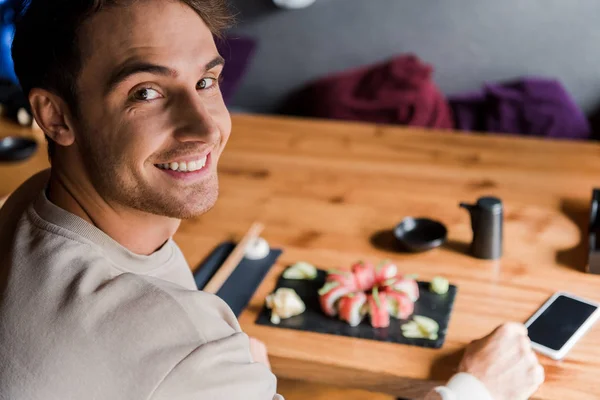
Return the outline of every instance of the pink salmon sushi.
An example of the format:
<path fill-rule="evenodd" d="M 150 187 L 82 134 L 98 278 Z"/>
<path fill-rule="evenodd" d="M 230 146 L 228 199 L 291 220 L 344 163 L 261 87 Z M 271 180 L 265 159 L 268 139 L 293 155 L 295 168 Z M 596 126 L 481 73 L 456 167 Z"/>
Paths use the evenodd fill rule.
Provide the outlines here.
<path fill-rule="evenodd" d="M 366 291 L 371 289 L 375 283 L 375 267 L 371 263 L 365 262 L 358 262 L 351 267 L 356 283 L 357 290 Z"/>
<path fill-rule="evenodd" d="M 375 284 L 379 285 L 384 283 L 387 279 L 393 278 L 397 276 L 397 266 L 388 260 L 383 261 L 375 267 Z"/>
<path fill-rule="evenodd" d="M 364 318 L 367 310 L 366 304 L 367 300 L 367 297 L 364 292 L 357 292 L 355 293 L 351 293 L 341 298 L 339 302 L 339 316 L 341 320 L 348 322 L 350 326 L 358 326 Z"/>
<path fill-rule="evenodd" d="M 419 290 L 418 283 L 413 279 L 399 276 L 384 282 L 385 286 L 396 291 L 405 293 L 408 295 L 412 302 L 416 302 L 419 297 Z"/>
<path fill-rule="evenodd" d="M 374 328 L 381 328 L 388 327 L 390 323 L 390 315 L 387 306 L 386 294 L 383 292 L 379 292 L 377 288 L 374 288 L 372 292 L 368 297 L 368 307 L 371 323 Z"/>
<path fill-rule="evenodd" d="M 326 280 L 328 282 L 339 282 L 341 286 L 346 286 L 344 287 L 352 288 L 352 292 L 353 291 L 357 290 L 356 286 L 356 282 L 354 276 L 350 271 L 338 270 L 329 270 Z"/>
<path fill-rule="evenodd" d="M 391 316 L 398 319 L 408 319 L 414 312 L 414 303 L 406 293 L 396 291 L 392 289 L 388 288 L 385 291 L 387 298 L 387 304 L 388 310 Z"/>
<path fill-rule="evenodd" d="M 318 291 L 320 303 L 322 309 L 325 314 L 332 317 L 337 315 L 337 302 L 344 296 L 352 292 L 352 288 L 347 287 L 342 285 L 338 282 L 326 282 L 324 286 Z"/>

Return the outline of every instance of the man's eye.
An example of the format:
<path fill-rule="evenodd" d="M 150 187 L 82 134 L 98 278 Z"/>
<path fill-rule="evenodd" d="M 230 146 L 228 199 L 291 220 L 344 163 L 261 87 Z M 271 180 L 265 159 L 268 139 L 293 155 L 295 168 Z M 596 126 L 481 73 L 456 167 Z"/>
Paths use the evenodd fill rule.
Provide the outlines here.
<path fill-rule="evenodd" d="M 151 88 L 144 88 L 135 92 L 133 97 L 137 100 L 144 101 L 148 101 L 156 99 L 160 97 L 161 97 L 160 93 L 157 91 Z"/>
<path fill-rule="evenodd" d="M 217 81 L 217 79 L 213 78 L 204 78 L 197 82 L 197 90 L 203 90 L 208 89 L 214 86 Z"/>

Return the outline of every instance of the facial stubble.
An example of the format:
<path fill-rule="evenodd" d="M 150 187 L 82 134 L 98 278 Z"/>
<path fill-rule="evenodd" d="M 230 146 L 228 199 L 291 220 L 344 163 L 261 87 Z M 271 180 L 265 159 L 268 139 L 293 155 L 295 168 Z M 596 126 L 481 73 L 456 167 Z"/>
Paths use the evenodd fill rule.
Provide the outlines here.
<path fill-rule="evenodd" d="M 174 178 L 158 179 L 157 174 L 167 174 L 153 165 L 146 163 L 142 168 L 156 168 L 156 171 L 140 171 L 140 167 L 123 153 L 116 154 L 111 151 L 102 151 L 111 148 L 98 139 L 102 137 L 100 132 L 88 132 L 92 133 L 87 138 L 80 138 L 78 142 L 83 162 L 91 182 L 98 194 L 109 204 L 116 204 L 125 209 L 129 208 L 139 211 L 171 218 L 184 219 L 194 218 L 210 210 L 216 202 L 219 188 L 216 167 L 212 164 L 210 174 L 200 182 L 192 185 L 182 184 L 169 185 L 165 183 Z M 151 184 L 151 180 L 155 181 L 156 185 Z M 98 140 L 88 140 L 94 137 Z"/>

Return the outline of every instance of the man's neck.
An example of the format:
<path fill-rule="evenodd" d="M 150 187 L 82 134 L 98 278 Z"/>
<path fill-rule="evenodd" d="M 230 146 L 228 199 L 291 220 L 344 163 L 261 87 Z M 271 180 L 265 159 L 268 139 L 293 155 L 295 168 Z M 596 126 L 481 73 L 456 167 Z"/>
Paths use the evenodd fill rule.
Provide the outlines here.
<path fill-rule="evenodd" d="M 59 207 L 83 219 L 101 230 L 117 242 L 134 253 L 142 255 L 150 255 L 160 248 L 178 229 L 180 220 L 142 212 L 137 210 L 112 206 L 103 199 L 94 189 L 86 190 L 75 185 L 66 177 L 53 169 L 51 173 L 48 192 L 48 197 L 50 201 Z"/>

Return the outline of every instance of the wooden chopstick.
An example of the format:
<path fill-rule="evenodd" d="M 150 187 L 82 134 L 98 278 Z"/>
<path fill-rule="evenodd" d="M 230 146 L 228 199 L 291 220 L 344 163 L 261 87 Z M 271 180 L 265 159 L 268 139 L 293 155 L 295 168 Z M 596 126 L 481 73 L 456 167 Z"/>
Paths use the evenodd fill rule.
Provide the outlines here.
<path fill-rule="evenodd" d="M 260 235 L 264 227 L 261 223 L 253 223 L 253 224 L 242 239 L 238 243 L 232 252 L 214 275 L 202 290 L 209 293 L 214 294 L 218 292 L 218 291 L 240 263 L 244 256 L 247 245 L 249 242 Z"/>

